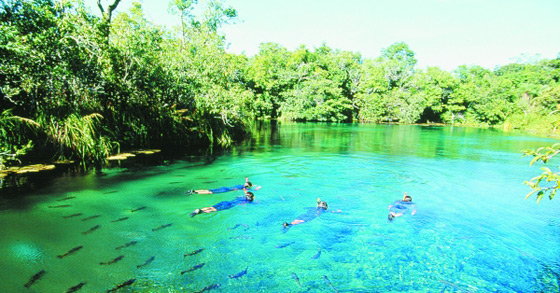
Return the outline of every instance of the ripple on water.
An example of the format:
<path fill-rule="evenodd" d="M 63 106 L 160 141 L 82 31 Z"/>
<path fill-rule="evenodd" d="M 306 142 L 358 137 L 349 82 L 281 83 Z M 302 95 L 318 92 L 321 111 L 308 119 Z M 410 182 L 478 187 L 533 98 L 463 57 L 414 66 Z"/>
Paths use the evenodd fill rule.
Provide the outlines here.
<path fill-rule="evenodd" d="M 36 263 L 42 263 L 44 256 L 44 251 L 33 243 L 27 242 L 19 242 L 12 245 L 10 250 L 15 258 L 26 262 L 35 264 Z"/>

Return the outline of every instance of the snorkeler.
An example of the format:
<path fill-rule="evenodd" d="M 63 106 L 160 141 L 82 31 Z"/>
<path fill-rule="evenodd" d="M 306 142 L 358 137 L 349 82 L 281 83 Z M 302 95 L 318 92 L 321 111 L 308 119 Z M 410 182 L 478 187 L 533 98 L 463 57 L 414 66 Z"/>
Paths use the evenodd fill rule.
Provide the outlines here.
<path fill-rule="evenodd" d="M 241 185 L 237 185 L 230 187 L 222 187 L 214 189 L 213 189 L 191 190 L 187 192 L 188 195 L 195 194 L 210 194 L 223 193 L 238 190 L 247 189 L 251 189 L 254 185 L 250 182 L 248 177 L 245 178 L 245 183 Z M 255 190 L 259 190 L 262 186 L 257 186 L 253 189 Z"/>
<path fill-rule="evenodd" d="M 283 227 L 287 229 L 291 226 L 300 224 L 306 222 L 308 222 L 318 217 L 322 214 L 327 211 L 328 207 L 328 205 L 325 201 L 321 201 L 320 198 L 317 198 L 317 204 L 315 208 L 307 208 L 307 213 L 298 216 L 296 219 L 289 223 L 285 222 L 283 223 Z M 341 211 L 339 210 L 337 211 L 333 211 L 334 213 L 338 213 Z"/>
<path fill-rule="evenodd" d="M 388 218 L 389 221 L 392 221 L 394 218 L 402 216 L 406 214 L 410 211 L 413 216 L 416 212 L 416 207 L 414 203 L 412 203 L 412 198 L 406 194 L 408 193 L 406 192 L 405 192 L 402 200 L 398 200 L 392 204 L 388 207 L 389 211 Z"/>
<path fill-rule="evenodd" d="M 194 210 L 190 215 L 192 217 L 196 216 L 197 214 L 204 213 L 208 213 L 229 209 L 240 204 L 244 204 L 253 202 L 254 198 L 254 194 L 253 193 L 248 191 L 244 187 L 244 197 L 238 197 L 235 199 L 231 201 L 224 201 L 210 207 L 206 207 Z"/>

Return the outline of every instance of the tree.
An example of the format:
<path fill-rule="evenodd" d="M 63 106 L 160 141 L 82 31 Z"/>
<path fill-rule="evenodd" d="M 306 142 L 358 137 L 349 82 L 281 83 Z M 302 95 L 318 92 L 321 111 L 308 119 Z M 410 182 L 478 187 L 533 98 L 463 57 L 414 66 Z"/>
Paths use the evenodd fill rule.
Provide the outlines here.
<path fill-rule="evenodd" d="M 193 9 L 195 4 L 197 4 L 198 0 L 172 0 L 169 4 L 169 10 L 173 13 L 178 13 L 180 17 L 181 31 L 181 35 L 184 41 L 185 38 L 186 30 L 188 25 L 186 20 L 193 20 L 191 13 Z"/>
<path fill-rule="evenodd" d="M 113 3 L 108 5 L 107 6 L 106 8 L 102 6 L 101 0 L 97 0 L 97 5 L 102 15 L 102 21 L 100 25 L 100 29 L 101 35 L 106 41 L 107 44 L 109 40 L 110 28 L 110 26 L 112 18 L 114 12 L 118 6 L 121 0 L 113 0 Z"/>
<path fill-rule="evenodd" d="M 554 197 L 558 189 L 560 189 L 559 185 L 560 179 L 560 172 L 555 172 L 547 167 L 540 168 L 543 172 L 529 181 L 525 181 L 524 184 L 528 185 L 533 190 L 525 197 L 528 198 L 535 193 L 538 204 L 545 195 L 547 195 L 551 201 Z M 560 153 L 560 143 L 547 147 L 542 147 L 536 150 L 525 150 L 524 152 L 525 156 L 534 156 L 530 164 L 531 166 L 536 162 L 540 161 L 545 164 L 549 162 L 553 157 Z M 542 186 L 543 181 L 546 185 Z"/>
<path fill-rule="evenodd" d="M 380 64 L 385 69 L 385 75 L 390 90 L 396 88 L 402 89 L 413 74 L 415 66 L 417 62 L 414 52 L 409 47 L 406 43 L 402 42 L 392 44 L 392 45 L 382 50 L 381 55 L 378 59 Z"/>

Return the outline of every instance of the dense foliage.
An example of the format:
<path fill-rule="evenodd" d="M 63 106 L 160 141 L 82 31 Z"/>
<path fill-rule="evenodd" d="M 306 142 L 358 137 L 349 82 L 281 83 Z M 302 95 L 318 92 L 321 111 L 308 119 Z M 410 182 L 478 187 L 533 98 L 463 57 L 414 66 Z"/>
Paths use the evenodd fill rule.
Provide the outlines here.
<path fill-rule="evenodd" d="M 406 43 L 396 43 L 384 49 L 377 59 L 365 59 L 358 53 L 335 50 L 325 45 L 312 50 L 303 46 L 293 51 L 273 43 L 263 43 L 257 56 L 249 57 L 226 53 L 224 36 L 219 33 L 220 26 L 236 17 L 237 12 L 220 1 L 172 0 L 169 7 L 181 24 L 176 31 L 169 31 L 146 20 L 140 4 L 134 4 L 130 12 L 113 14 L 120 1 L 104 7 L 100 4 L 102 18 L 86 10 L 82 1 L 26 0 L 5 0 L 0 7 L 0 155 L 0 161 L 13 160 L 25 153 L 32 155 L 41 154 L 53 159 L 72 158 L 87 162 L 99 162 L 119 148 L 158 148 L 186 150 L 211 145 L 227 145 L 247 132 L 249 123 L 256 118 L 304 121 L 355 122 L 393 122 L 408 123 L 431 122 L 538 130 L 549 133 L 556 132 L 560 122 L 560 58 L 532 63 L 516 63 L 490 70 L 475 66 L 461 66 L 451 73 L 435 67 L 417 69 L 415 54 Z"/>

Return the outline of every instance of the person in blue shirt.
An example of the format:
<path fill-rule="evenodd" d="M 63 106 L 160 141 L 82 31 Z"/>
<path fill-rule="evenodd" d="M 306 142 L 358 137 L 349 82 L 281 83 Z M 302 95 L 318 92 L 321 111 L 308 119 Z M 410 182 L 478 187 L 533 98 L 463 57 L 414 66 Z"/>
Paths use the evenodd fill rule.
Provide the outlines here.
<path fill-rule="evenodd" d="M 228 192 L 232 191 L 241 190 L 245 188 L 247 189 L 251 189 L 253 185 L 250 181 L 248 177 L 245 178 L 245 183 L 241 185 L 237 185 L 230 187 L 223 187 L 212 189 L 191 190 L 187 192 L 189 194 L 187 195 L 194 194 L 212 194 Z M 257 190 L 261 188 L 262 187 L 258 186 L 253 189 Z"/>
<path fill-rule="evenodd" d="M 414 215 L 416 212 L 416 207 L 414 203 L 412 203 L 412 198 L 406 194 L 408 193 L 406 192 L 405 192 L 402 200 L 398 200 L 392 204 L 388 207 L 389 211 L 388 218 L 389 221 L 392 221 L 394 218 L 402 216 L 411 212 L 411 215 Z"/>
<path fill-rule="evenodd" d="M 231 201 L 226 201 L 220 202 L 214 206 L 195 209 L 190 215 L 192 218 L 198 214 L 203 213 L 210 213 L 229 209 L 233 207 L 238 205 L 250 203 L 254 201 L 254 194 L 246 190 L 248 189 L 243 189 L 244 191 L 244 197 L 238 197 Z"/>
<path fill-rule="evenodd" d="M 315 208 L 307 208 L 307 212 L 296 217 L 296 219 L 289 223 L 285 222 L 283 223 L 283 227 L 286 229 L 290 227 L 291 226 L 300 224 L 311 221 L 327 211 L 328 207 L 328 205 L 325 201 L 321 201 L 320 198 L 317 198 L 317 204 Z M 335 212 L 340 212 L 340 210 L 339 210 Z"/>

